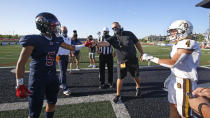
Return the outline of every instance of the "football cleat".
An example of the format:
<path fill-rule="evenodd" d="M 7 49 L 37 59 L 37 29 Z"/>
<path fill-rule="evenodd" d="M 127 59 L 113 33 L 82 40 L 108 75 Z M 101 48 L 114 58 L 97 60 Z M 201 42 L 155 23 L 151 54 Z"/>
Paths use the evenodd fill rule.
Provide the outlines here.
<path fill-rule="evenodd" d="M 63 94 L 67 96 L 69 96 L 71 93 L 70 89 L 67 89 L 63 91 Z"/>
<path fill-rule="evenodd" d="M 115 96 L 115 99 L 114 97 L 113 102 L 117 104 L 121 104 L 122 103 L 121 96 Z"/>
<path fill-rule="evenodd" d="M 140 96 L 141 94 L 141 89 L 140 88 L 136 88 L 136 96 Z"/>

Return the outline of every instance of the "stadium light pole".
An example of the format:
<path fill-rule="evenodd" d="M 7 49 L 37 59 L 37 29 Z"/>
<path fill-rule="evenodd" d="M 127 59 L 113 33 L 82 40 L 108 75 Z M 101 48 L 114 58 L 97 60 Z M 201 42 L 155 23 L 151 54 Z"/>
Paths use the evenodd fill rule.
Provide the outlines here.
<path fill-rule="evenodd" d="M 210 9 L 209 11 L 209 29 L 210 27 Z"/>

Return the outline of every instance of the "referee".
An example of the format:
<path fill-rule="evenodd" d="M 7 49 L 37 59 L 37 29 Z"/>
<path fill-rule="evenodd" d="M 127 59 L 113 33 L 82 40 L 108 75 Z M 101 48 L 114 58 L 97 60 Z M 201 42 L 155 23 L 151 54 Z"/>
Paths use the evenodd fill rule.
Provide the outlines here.
<path fill-rule="evenodd" d="M 60 46 L 57 54 L 59 57 L 58 66 L 59 64 L 60 72 L 59 80 L 60 82 L 60 88 L 64 89 L 63 90 L 63 94 L 68 96 L 69 94 L 70 96 L 71 92 L 69 88 L 67 87 L 66 82 L 66 74 L 68 63 L 70 51 L 61 47 Z M 63 38 L 64 42 L 70 45 L 71 43 L 70 37 L 69 39 L 67 35 L 68 31 L 67 29 L 64 25 L 61 29 L 61 31 Z"/>
<path fill-rule="evenodd" d="M 101 47 L 99 48 L 97 47 L 98 52 L 99 56 L 99 78 L 100 84 L 99 88 L 102 89 L 106 88 L 105 87 L 105 66 L 107 63 L 108 71 L 108 86 L 109 88 L 113 88 L 113 58 L 112 51 L 112 47 L 111 45 L 109 46 Z M 109 34 L 109 29 L 108 27 L 104 27 L 103 30 L 103 34 L 102 38 L 99 39 L 99 41 L 105 41 L 110 37 L 112 37 Z"/>

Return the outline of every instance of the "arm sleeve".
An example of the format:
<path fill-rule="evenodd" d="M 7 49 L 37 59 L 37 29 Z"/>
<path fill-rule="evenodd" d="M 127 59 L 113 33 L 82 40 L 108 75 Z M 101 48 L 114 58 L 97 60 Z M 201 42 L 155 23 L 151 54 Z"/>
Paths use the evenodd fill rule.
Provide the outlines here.
<path fill-rule="evenodd" d="M 109 37 L 106 41 L 110 43 L 111 45 L 113 41 L 113 37 Z"/>
<path fill-rule="evenodd" d="M 21 37 L 19 41 L 20 45 L 24 47 L 29 46 L 34 46 L 34 41 L 35 41 L 32 36 L 25 36 Z"/>
<path fill-rule="evenodd" d="M 110 43 L 110 45 L 111 45 L 115 48 L 119 49 L 120 47 L 120 46 L 115 36 L 110 36 L 112 37 L 109 37 L 106 41 Z"/>
<path fill-rule="evenodd" d="M 79 40 L 78 39 L 79 44 L 81 44 L 83 43 Z"/>

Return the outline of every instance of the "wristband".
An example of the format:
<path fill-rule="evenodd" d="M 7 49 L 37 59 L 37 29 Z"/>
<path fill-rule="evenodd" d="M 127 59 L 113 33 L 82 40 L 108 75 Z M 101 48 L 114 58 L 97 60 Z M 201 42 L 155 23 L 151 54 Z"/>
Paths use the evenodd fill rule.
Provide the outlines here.
<path fill-rule="evenodd" d="M 208 107 L 208 104 L 206 103 L 200 103 L 198 107 L 199 115 L 200 113 L 201 117 L 203 117 L 202 110 L 201 110 L 203 105 L 207 105 Z"/>
<path fill-rule="evenodd" d="M 159 58 L 153 57 L 150 61 L 154 62 L 154 63 L 158 64 Z"/>
<path fill-rule="evenodd" d="M 23 78 L 19 78 L 15 81 L 17 82 L 17 87 L 19 87 L 19 86 L 24 84 L 24 79 Z"/>

